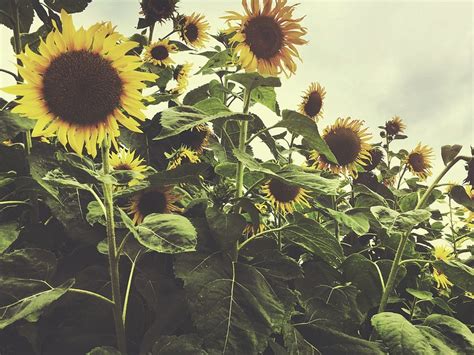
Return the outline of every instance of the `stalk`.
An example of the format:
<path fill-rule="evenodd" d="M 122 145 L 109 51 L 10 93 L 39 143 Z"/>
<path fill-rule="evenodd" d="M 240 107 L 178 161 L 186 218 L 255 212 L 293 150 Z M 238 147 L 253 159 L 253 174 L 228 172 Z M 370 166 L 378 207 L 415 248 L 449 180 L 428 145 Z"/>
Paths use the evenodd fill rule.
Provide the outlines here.
<path fill-rule="evenodd" d="M 384 312 L 388 301 L 389 295 L 392 293 L 397 275 L 400 267 L 403 254 L 405 248 L 411 231 L 409 231 L 401 237 L 390 272 L 384 292 L 383 292 L 377 314 L 378 313 Z M 474 157 L 458 156 L 448 163 L 440 174 L 436 178 L 433 182 L 425 192 L 417 204 L 414 210 L 421 209 L 429 197 L 434 188 L 437 186 L 440 181 L 446 174 L 458 161 L 463 160 L 468 161 Z"/>
<path fill-rule="evenodd" d="M 243 187 L 244 171 L 245 167 L 241 161 L 237 161 L 236 186 L 236 198 L 239 198 L 243 196 Z M 241 121 L 240 126 L 239 143 L 238 150 L 241 152 L 245 152 L 246 148 L 248 128 L 248 121 Z M 250 103 L 250 98 L 251 90 L 245 88 L 244 93 L 243 110 L 243 114 L 248 114 Z M 238 255 L 238 243 L 237 241 L 232 250 L 232 257 L 233 261 L 237 261 Z"/>
<path fill-rule="evenodd" d="M 109 270 L 110 274 L 112 293 L 113 311 L 118 349 L 122 354 L 126 354 L 126 342 L 125 325 L 122 317 L 123 309 L 120 288 L 120 283 L 119 266 L 120 256 L 117 252 L 114 217 L 113 202 L 113 187 L 111 183 L 107 182 L 103 182 L 104 203 L 106 215 L 106 228 L 108 247 Z M 110 147 L 110 142 L 107 136 L 102 143 L 101 150 L 104 176 L 110 173 L 109 155 Z"/>

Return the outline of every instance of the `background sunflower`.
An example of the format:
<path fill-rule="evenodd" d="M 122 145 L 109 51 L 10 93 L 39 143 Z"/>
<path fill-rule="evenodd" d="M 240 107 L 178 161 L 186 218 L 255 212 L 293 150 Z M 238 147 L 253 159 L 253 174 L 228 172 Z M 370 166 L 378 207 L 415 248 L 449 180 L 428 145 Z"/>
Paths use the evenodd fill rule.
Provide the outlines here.
<path fill-rule="evenodd" d="M 432 174 L 431 167 L 432 169 L 432 163 L 433 149 L 425 145 L 421 145 L 421 143 L 417 143 L 419 144 L 410 152 L 406 158 L 406 165 L 409 170 L 415 175 L 424 180 L 425 179 Z"/>
<path fill-rule="evenodd" d="M 169 187 L 155 188 L 145 190 L 135 195 L 126 209 L 131 214 L 133 214 L 133 222 L 137 224 L 141 223 L 146 216 L 153 213 L 168 213 L 181 211 L 182 210 L 173 204 L 178 200 L 178 197 L 172 193 L 172 189 Z"/>
<path fill-rule="evenodd" d="M 310 207 L 309 203 L 307 199 L 309 197 L 306 190 L 298 186 L 289 184 L 277 178 L 272 178 L 262 187 L 262 191 L 265 197 L 277 212 L 284 214 L 289 213 L 293 213 L 296 205 L 303 205 Z"/>
<path fill-rule="evenodd" d="M 184 16 L 181 22 L 181 32 L 180 30 L 182 40 L 193 47 L 198 48 L 202 48 L 209 39 L 211 37 L 206 33 L 210 28 L 209 23 L 205 19 L 205 17 L 201 14 L 193 13 L 188 16 Z"/>
<path fill-rule="evenodd" d="M 171 53 L 175 53 L 178 51 L 176 45 L 169 43 L 169 39 L 165 39 L 154 43 L 146 47 L 145 48 L 145 52 L 144 57 L 145 61 L 153 63 L 155 65 L 166 66 L 170 66 L 175 63 L 171 57 Z"/>
<path fill-rule="evenodd" d="M 325 89 L 318 83 L 312 83 L 303 96 L 303 99 L 299 106 L 299 112 L 313 119 L 317 122 L 321 118 L 323 114 L 323 101 L 325 97 L 326 93 Z"/>

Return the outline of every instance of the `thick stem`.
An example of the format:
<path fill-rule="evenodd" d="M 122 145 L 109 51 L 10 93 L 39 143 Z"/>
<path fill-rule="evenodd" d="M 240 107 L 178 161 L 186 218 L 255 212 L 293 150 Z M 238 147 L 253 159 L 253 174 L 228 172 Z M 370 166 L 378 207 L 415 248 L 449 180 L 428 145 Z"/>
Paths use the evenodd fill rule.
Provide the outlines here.
<path fill-rule="evenodd" d="M 149 27 L 149 29 L 148 44 L 151 45 L 153 37 L 154 30 L 155 26 L 154 22 L 153 25 L 152 23 Z"/>
<path fill-rule="evenodd" d="M 401 237 L 390 272 L 384 292 L 383 292 L 378 310 L 378 313 L 384 312 L 386 307 L 389 296 L 392 293 L 400 265 L 404 250 L 406 245 L 411 231 L 409 231 Z M 463 160 L 469 161 L 473 157 L 458 156 L 447 164 L 443 170 L 436 178 L 433 182 L 425 192 L 417 204 L 415 210 L 422 208 L 425 202 L 426 202 L 434 188 L 438 185 L 439 182 L 446 174 L 458 161 Z"/>
<path fill-rule="evenodd" d="M 103 182 L 104 203 L 106 214 L 106 227 L 108 247 L 109 270 L 110 274 L 112 293 L 112 300 L 114 304 L 113 310 L 118 349 L 122 354 L 126 354 L 126 342 L 125 325 L 122 318 L 123 309 L 120 288 L 119 266 L 120 254 L 117 254 L 117 249 L 115 233 L 113 197 L 113 187 L 111 183 Z M 110 173 L 109 153 L 110 147 L 110 142 L 108 138 L 104 138 L 101 149 L 102 157 L 103 171 L 105 175 Z"/>
<path fill-rule="evenodd" d="M 400 189 L 401 183 L 405 173 L 406 173 L 407 169 L 407 165 L 405 164 L 402 172 L 399 177 L 398 183 L 397 186 L 397 190 Z"/>
<path fill-rule="evenodd" d="M 456 258 L 458 255 L 457 247 L 456 234 L 453 220 L 452 205 L 452 199 L 449 195 L 449 215 L 451 231 L 451 240 L 453 248 L 453 252 Z"/>
<path fill-rule="evenodd" d="M 243 188 L 244 172 L 245 168 L 242 162 L 238 161 L 237 165 L 236 182 L 236 198 L 239 198 L 243 196 Z M 240 121 L 240 125 L 239 144 L 238 149 L 241 153 L 246 151 L 248 126 L 248 121 Z M 244 98 L 243 113 L 248 114 L 250 103 L 250 98 L 251 90 L 245 88 L 244 94 Z M 236 242 L 231 254 L 233 260 L 237 262 L 238 254 L 238 242 Z"/>

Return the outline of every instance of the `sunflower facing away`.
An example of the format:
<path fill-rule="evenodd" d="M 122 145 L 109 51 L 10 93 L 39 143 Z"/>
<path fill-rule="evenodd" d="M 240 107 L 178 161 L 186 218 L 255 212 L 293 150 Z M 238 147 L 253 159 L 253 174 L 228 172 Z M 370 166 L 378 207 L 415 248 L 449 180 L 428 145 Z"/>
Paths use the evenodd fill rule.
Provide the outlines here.
<path fill-rule="evenodd" d="M 326 92 L 324 88 L 318 83 L 312 83 L 305 93 L 303 97 L 303 101 L 299 104 L 299 112 L 313 119 L 317 122 L 321 118 L 323 114 L 323 102 Z"/>
<path fill-rule="evenodd" d="M 139 156 L 135 156 L 135 152 L 127 149 L 121 148 L 117 153 L 113 152 L 110 155 L 109 162 L 114 171 L 119 171 L 124 170 L 128 171 L 132 171 L 136 173 L 136 179 L 130 181 L 129 185 L 132 186 L 138 183 L 137 179 L 138 180 L 144 179 L 145 177 L 143 173 L 147 170 L 147 166 L 143 164 L 144 159 L 140 158 Z"/>
<path fill-rule="evenodd" d="M 452 250 L 444 245 L 438 245 L 434 247 L 433 254 L 437 260 L 447 261 L 452 258 Z M 446 289 L 454 284 L 450 281 L 449 281 L 446 275 L 441 271 L 435 268 L 433 270 L 433 277 L 437 284 L 437 288 Z"/>
<path fill-rule="evenodd" d="M 157 22 L 161 23 L 171 18 L 173 14 L 176 10 L 176 4 L 179 0 L 143 0 L 141 3 L 142 10 L 141 13 L 143 14 L 150 24 Z"/>
<path fill-rule="evenodd" d="M 406 126 L 403 121 L 399 116 L 394 116 L 391 120 L 386 122 L 385 127 L 385 129 L 388 135 L 392 135 L 393 136 L 399 134 L 404 133 Z"/>
<path fill-rule="evenodd" d="M 470 186 L 474 187 L 474 159 L 470 159 L 470 160 L 466 166 L 467 174 L 467 175 L 463 182 L 470 185 Z"/>
<path fill-rule="evenodd" d="M 297 5 L 287 6 L 287 0 L 263 0 L 263 5 L 260 5 L 260 0 L 252 0 L 250 7 L 246 0 L 241 1 L 246 13 L 240 14 L 234 11 L 228 11 L 229 15 L 223 17 L 230 26 L 225 32 L 229 34 L 236 33 L 230 38 L 230 43 L 235 45 L 235 54 L 239 56 L 238 63 L 248 71 L 257 71 L 261 74 L 276 75 L 283 71 L 287 75 L 295 73 L 296 69 L 295 57 L 300 59 L 296 46 L 308 43 L 302 37 L 308 32 L 300 24 L 302 18 L 293 19 L 293 12 Z M 240 23 L 232 25 L 233 20 Z"/>
<path fill-rule="evenodd" d="M 335 123 L 324 130 L 322 137 L 330 148 L 337 160 L 338 164 L 330 162 L 325 156 L 315 151 L 311 152 L 310 159 L 314 162 L 313 167 L 330 170 L 335 173 L 348 173 L 354 176 L 357 176 L 357 164 L 364 166 L 371 158 L 370 154 L 371 146 L 368 142 L 371 136 L 367 131 L 367 128 L 363 128 L 363 121 L 359 120 L 352 120 L 349 117 L 345 119 L 338 118 Z"/>
<path fill-rule="evenodd" d="M 419 143 L 409 154 L 406 159 L 406 164 L 409 170 L 415 175 L 424 180 L 425 179 L 432 174 L 431 170 L 432 166 L 431 163 L 433 152 L 432 148 L 425 145 L 423 146 Z"/>
<path fill-rule="evenodd" d="M 370 159 L 364 159 L 364 169 L 367 171 L 371 171 L 375 169 L 381 162 L 384 156 L 383 152 L 379 149 L 379 148 L 375 147 L 370 150 Z"/>
<path fill-rule="evenodd" d="M 165 187 L 161 188 L 156 188 L 148 189 L 139 193 L 133 197 L 129 206 L 127 207 L 127 211 L 133 215 L 133 222 L 137 224 L 141 223 L 146 216 L 153 213 L 164 213 L 179 212 L 182 210 L 173 204 L 179 199 L 176 195 L 173 195 L 169 187 Z"/>
<path fill-rule="evenodd" d="M 199 154 L 201 154 L 206 146 L 208 145 L 210 137 L 212 133 L 210 127 L 205 124 L 201 124 L 196 126 L 189 130 L 184 131 L 178 134 L 176 137 L 179 147 L 183 146 L 183 145 L 196 152 Z"/>
<path fill-rule="evenodd" d="M 307 199 L 309 197 L 306 190 L 298 186 L 288 184 L 280 179 L 272 178 L 263 186 L 262 190 L 266 199 L 270 202 L 274 209 L 283 214 L 289 213 L 293 213 L 296 205 L 303 205 L 310 207 L 309 203 Z"/>
<path fill-rule="evenodd" d="M 169 38 L 161 41 L 154 43 L 146 47 L 144 57 L 145 61 L 153 63 L 154 65 L 167 66 L 171 66 L 175 62 L 171 59 L 170 54 L 177 52 L 177 47 L 173 44 L 169 44 Z"/>
<path fill-rule="evenodd" d="M 200 162 L 199 156 L 197 152 L 185 146 L 181 146 L 180 148 L 170 153 L 164 153 L 169 162 L 168 163 L 167 170 L 171 170 L 176 168 L 184 163 L 189 163 L 194 164 Z"/>
<path fill-rule="evenodd" d="M 187 87 L 191 69 L 192 69 L 192 64 L 188 63 L 184 63 L 186 64 L 176 66 L 176 67 L 173 73 L 173 78 L 177 83 L 176 87 L 171 91 L 175 93 L 181 94 L 185 91 Z"/>
<path fill-rule="evenodd" d="M 97 153 L 97 144 L 101 144 L 105 137 L 110 137 L 114 143 L 119 133 L 118 123 L 135 132 L 140 132 L 138 120 L 144 120 L 142 96 L 139 90 L 147 86 L 142 81 L 157 79 L 155 74 L 136 71 L 141 63 L 139 57 L 125 54 L 131 49 L 137 46 L 137 42 L 121 41 L 123 37 L 115 32 L 110 32 L 110 27 L 105 25 L 95 25 L 88 29 L 75 29 L 70 15 L 61 11 L 62 32 L 56 29 L 40 42 L 38 55 L 26 46 L 25 52 L 18 55 L 23 65 L 18 67 L 19 72 L 26 82 L 3 89 L 8 93 L 21 96 L 12 112 L 17 112 L 37 121 L 32 133 L 33 136 L 48 136 L 54 133 L 65 147 L 68 143 L 76 153 L 82 154 L 83 146 L 94 157 Z"/>
<path fill-rule="evenodd" d="M 209 39 L 210 37 L 206 31 L 210 30 L 210 25 L 205 19 L 203 15 L 194 13 L 189 16 L 184 16 L 181 22 L 181 38 L 186 44 L 190 45 L 195 48 L 202 48 Z"/>

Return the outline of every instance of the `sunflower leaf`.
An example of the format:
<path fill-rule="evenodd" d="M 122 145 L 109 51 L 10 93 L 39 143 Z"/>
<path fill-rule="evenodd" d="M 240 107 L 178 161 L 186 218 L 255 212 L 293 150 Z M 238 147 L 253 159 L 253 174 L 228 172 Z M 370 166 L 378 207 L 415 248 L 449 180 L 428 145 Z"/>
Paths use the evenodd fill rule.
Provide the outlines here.
<path fill-rule="evenodd" d="M 445 261 L 439 260 L 435 261 L 433 265 L 436 269 L 441 270 L 454 285 L 468 292 L 474 293 L 474 269 L 471 267 L 459 261 L 455 260 L 451 260 Z"/>
<path fill-rule="evenodd" d="M 449 193 L 450 197 L 456 202 L 467 208 L 471 211 L 474 211 L 474 200 L 470 198 L 465 189 L 461 186 L 453 186 Z"/>
<path fill-rule="evenodd" d="M 27 131 L 35 127 L 35 121 L 17 114 L 5 110 L 0 112 L 0 142 L 13 138 L 19 133 Z"/>
<path fill-rule="evenodd" d="M 462 148 L 462 145 L 454 144 L 456 145 L 445 145 L 441 147 L 441 154 L 443 162 L 446 165 L 458 155 Z"/>
<path fill-rule="evenodd" d="M 310 148 L 316 150 L 320 154 L 324 155 L 328 160 L 335 163 L 337 160 L 327 144 L 320 136 L 317 125 L 313 120 L 295 111 L 289 110 L 283 110 L 282 115 L 282 120 L 273 127 L 282 127 L 294 134 L 301 135 L 306 140 L 310 147 Z"/>
<path fill-rule="evenodd" d="M 92 0 L 45 0 L 45 3 L 52 9 L 57 12 L 59 12 L 63 9 L 68 13 L 75 13 L 83 11 L 89 4 Z"/>
<path fill-rule="evenodd" d="M 279 78 L 270 76 L 269 77 L 263 76 L 255 72 L 252 73 L 238 73 L 227 75 L 226 77 L 229 81 L 233 81 L 238 83 L 248 90 L 252 91 L 254 89 L 258 87 L 281 87 L 281 82 Z"/>
<path fill-rule="evenodd" d="M 28 33 L 31 26 L 33 22 L 34 14 L 34 10 L 30 0 L 18 0 L 14 2 L 6 0 L 0 0 L 0 10 L 3 12 L 0 12 L 0 23 L 13 30 L 15 26 L 13 20 L 16 18 L 15 13 L 15 9 L 10 5 L 15 4 L 18 4 L 18 8 L 20 23 L 20 33 Z"/>
<path fill-rule="evenodd" d="M 228 250 L 242 237 L 244 228 L 246 227 L 247 223 L 245 219 L 241 214 L 235 213 L 226 214 L 221 212 L 217 207 L 208 207 L 206 210 L 206 216 L 213 238 L 222 250 Z"/>

